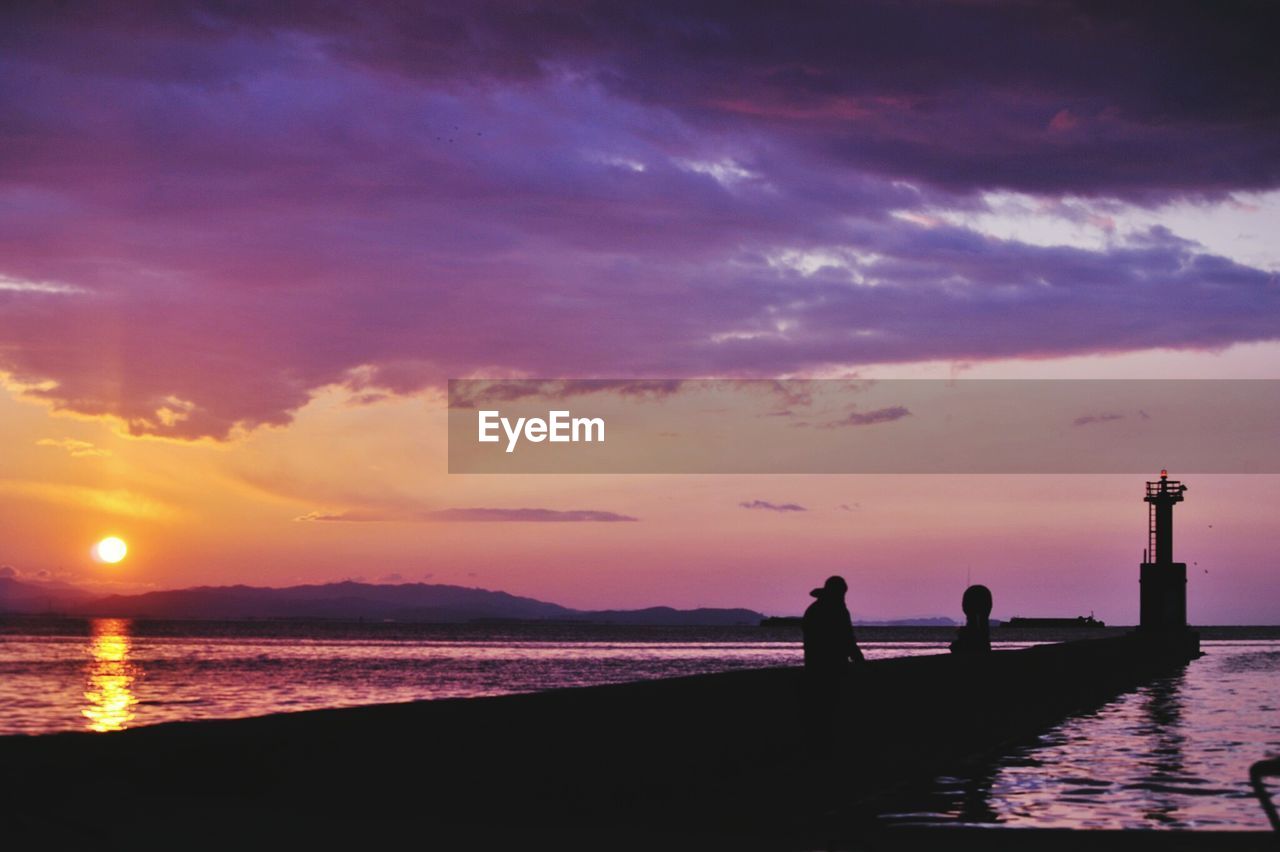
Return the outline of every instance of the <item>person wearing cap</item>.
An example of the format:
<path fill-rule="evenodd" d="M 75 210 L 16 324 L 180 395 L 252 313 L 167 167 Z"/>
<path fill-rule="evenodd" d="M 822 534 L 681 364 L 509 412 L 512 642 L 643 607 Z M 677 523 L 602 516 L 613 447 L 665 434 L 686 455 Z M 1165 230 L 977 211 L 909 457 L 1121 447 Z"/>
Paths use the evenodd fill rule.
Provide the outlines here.
<path fill-rule="evenodd" d="M 832 576 L 819 588 L 810 592 L 815 601 L 806 609 L 803 619 L 804 664 L 807 673 L 824 680 L 835 679 L 847 672 L 850 661 L 861 663 L 866 660 L 856 642 L 850 614 L 845 603 L 847 584 L 841 576 Z"/>

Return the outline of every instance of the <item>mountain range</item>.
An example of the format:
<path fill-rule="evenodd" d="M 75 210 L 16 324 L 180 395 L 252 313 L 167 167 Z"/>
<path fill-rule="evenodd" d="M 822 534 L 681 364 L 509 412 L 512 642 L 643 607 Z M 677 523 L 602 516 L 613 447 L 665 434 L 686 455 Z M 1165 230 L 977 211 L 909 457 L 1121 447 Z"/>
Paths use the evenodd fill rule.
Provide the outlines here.
<path fill-rule="evenodd" d="M 0 613 L 21 614 L 50 613 L 86 616 L 210 619 L 267 618 L 329 618 L 451 623 L 485 620 L 542 620 L 644 625 L 758 625 L 763 614 L 743 608 L 703 608 L 688 610 L 660 607 L 631 610 L 580 610 L 499 591 L 440 584 L 372 584 L 349 581 L 278 588 L 247 586 L 207 586 L 125 595 L 98 596 L 70 585 L 24 582 L 11 577 L 0 577 Z"/>

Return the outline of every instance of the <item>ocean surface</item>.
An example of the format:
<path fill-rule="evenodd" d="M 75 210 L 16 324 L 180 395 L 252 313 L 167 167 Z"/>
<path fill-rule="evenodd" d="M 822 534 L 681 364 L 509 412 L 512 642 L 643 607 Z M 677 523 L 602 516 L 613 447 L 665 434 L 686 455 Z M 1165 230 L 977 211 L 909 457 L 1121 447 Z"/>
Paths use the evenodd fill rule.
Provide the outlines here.
<path fill-rule="evenodd" d="M 82 731 L 108 732 L 170 721 L 251 716 L 286 711 L 439 698 L 470 697 L 801 663 L 801 649 L 796 628 L 682 628 L 555 624 L 430 625 L 304 621 L 192 622 L 0 617 L 0 735 Z M 1267 828 L 1246 781 L 1250 762 L 1280 753 L 1280 628 L 1206 631 L 1205 656 L 1178 675 L 1128 693 L 1095 713 L 1073 718 L 993 763 L 964 767 L 908 793 L 883 816 L 896 822 L 1120 828 Z M 859 628 L 859 642 L 870 659 L 945 652 L 954 631 L 942 628 Z M 995 646 L 1004 649 L 1118 631 L 997 632 Z"/>
<path fill-rule="evenodd" d="M 940 778 L 912 796 L 907 809 L 882 816 L 894 822 L 1058 828 L 1268 830 L 1270 826 L 1248 782 L 1249 765 L 1264 758 L 1280 756 L 1280 639 L 1212 640 L 1201 642 L 1205 654 L 1176 676 L 1161 679 L 1122 696 L 1097 711 L 1073 717 L 994 762 L 971 767 Z"/>
<path fill-rule="evenodd" d="M 467 624 L 445 625 L 311 621 L 136 621 L 124 619 L 70 619 L 0 618 L 0 734 L 32 734 L 76 730 L 108 731 L 172 721 L 261 715 L 276 712 L 427 699 L 485 696 L 761 667 L 799 665 L 803 657 L 797 629 L 611 626 L 579 624 Z M 953 631 L 889 629 L 890 641 L 877 640 L 875 629 L 862 632 L 862 648 L 870 659 L 945 651 Z"/>

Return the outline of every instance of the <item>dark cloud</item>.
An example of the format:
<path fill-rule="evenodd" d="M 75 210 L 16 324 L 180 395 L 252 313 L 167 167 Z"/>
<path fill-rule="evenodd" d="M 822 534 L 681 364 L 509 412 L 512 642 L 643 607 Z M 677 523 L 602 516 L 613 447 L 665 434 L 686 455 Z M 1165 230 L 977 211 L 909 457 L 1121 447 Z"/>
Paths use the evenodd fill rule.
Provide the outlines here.
<path fill-rule="evenodd" d="M 1119 413 L 1108 412 L 1104 413 L 1083 415 L 1073 419 L 1072 425 L 1078 427 L 1098 423 L 1109 422 L 1124 419 L 1124 415 Z"/>
<path fill-rule="evenodd" d="M 825 427 L 862 426 L 891 422 L 910 416 L 911 412 L 904 406 L 891 406 L 864 412 L 854 411 L 842 418 L 823 424 Z"/>
<path fill-rule="evenodd" d="M 746 509 L 757 510 L 763 510 L 782 513 L 803 512 L 808 511 L 806 507 L 793 503 L 775 503 L 768 501 L 758 500 L 744 501 L 739 503 L 739 507 Z"/>
<path fill-rule="evenodd" d="M 766 377 L 866 363 L 1052 356 L 1162 348 L 1209 349 L 1278 337 L 1280 294 L 1274 274 L 1216 256 L 1167 229 L 1119 235 L 1097 251 L 1004 241 L 932 220 L 930 210 L 981 210 L 979 191 L 1004 188 L 1044 194 L 1068 216 L 1090 217 L 1079 196 L 1149 202 L 1276 186 L 1280 161 L 1274 4 L 807 3 L 783 5 L 662 1 L 640 4 L 313 3 L 76 5 L 9 4 L 0 15 L 0 110 L 0 366 L 58 409 L 120 418 L 132 433 L 219 440 L 259 426 L 286 424 L 319 387 L 343 385 L 362 403 L 439 386 L 449 377 Z M 798 266 L 785 258 L 805 254 L 830 260 Z"/>
<path fill-rule="evenodd" d="M 362 4 L 298 3 L 259 5 L 208 3 L 145 4 L 122 16 L 115 5 L 87 6 L 73 14 L 34 5 L 8 12 L 2 45 L 15 56 L 86 75 L 206 89 L 249 84 L 255 73 L 282 69 L 312 50 L 341 66 L 396 75 L 443 90 L 535 86 L 571 73 L 628 102 L 672 111 L 699 127 L 763 130 L 803 144 L 811 155 L 887 175 L 966 190 L 999 186 L 1034 192 L 1100 194 L 1193 193 L 1276 186 L 1280 162 L 1274 82 L 1280 71 L 1271 35 L 1280 29 L 1280 9 L 1264 0 L 1160 3 L 1024 2 L 807 2 L 780 4 L 674 0 L 603 4 L 571 2 L 410 4 L 389 0 Z M 484 138 L 484 123 L 441 119 L 430 126 L 443 141 Z"/>
<path fill-rule="evenodd" d="M 636 522 L 638 518 L 609 511 L 593 510 L 555 510 L 539 508 L 454 508 L 439 510 L 416 511 L 397 509 L 357 509 L 335 512 L 314 511 L 295 519 L 301 521 L 347 522 L 437 522 L 441 521 L 462 522 L 568 522 Z"/>
<path fill-rule="evenodd" d="M 569 510 L 565 511 L 534 508 L 507 509 L 503 508 L 460 508 L 443 510 L 435 514 L 439 519 L 453 521 L 498 522 L 633 522 L 639 520 L 631 516 L 608 511 L 592 510 Z"/>

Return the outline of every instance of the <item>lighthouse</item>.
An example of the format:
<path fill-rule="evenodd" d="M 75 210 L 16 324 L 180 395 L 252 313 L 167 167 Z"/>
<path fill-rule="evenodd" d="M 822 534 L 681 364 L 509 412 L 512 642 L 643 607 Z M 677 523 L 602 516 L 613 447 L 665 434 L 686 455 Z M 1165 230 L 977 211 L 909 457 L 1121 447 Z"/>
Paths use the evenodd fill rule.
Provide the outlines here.
<path fill-rule="evenodd" d="M 1177 481 L 1169 480 L 1167 470 L 1162 470 L 1158 481 L 1147 481 L 1144 500 L 1148 505 L 1148 545 L 1140 571 L 1140 629 L 1145 632 L 1185 630 L 1186 626 L 1186 564 L 1173 561 L 1172 542 L 1172 528 L 1173 506 L 1183 501 L 1187 486 Z"/>

